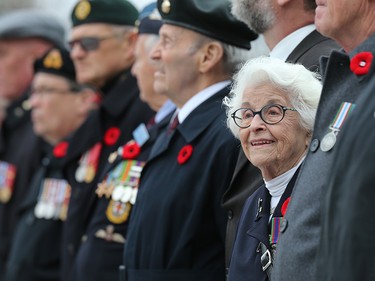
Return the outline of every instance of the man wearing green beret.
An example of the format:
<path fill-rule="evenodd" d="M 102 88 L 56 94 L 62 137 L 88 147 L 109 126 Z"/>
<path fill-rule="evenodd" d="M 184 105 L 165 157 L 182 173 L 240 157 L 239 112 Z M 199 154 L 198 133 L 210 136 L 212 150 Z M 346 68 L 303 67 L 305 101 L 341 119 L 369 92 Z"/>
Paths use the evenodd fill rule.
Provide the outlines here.
<path fill-rule="evenodd" d="M 83 123 L 91 110 L 95 108 L 95 92 L 89 87 L 76 83 L 74 67 L 67 50 L 59 48 L 52 48 L 42 58 L 37 60 L 34 65 L 35 74 L 33 79 L 29 101 L 31 112 L 34 132 L 44 140 L 43 150 L 46 155 L 40 162 L 28 186 L 28 191 L 19 208 L 20 215 L 14 235 L 7 263 L 4 281 L 39 281 L 43 280 L 60 281 L 61 242 L 63 222 L 65 221 L 71 190 L 70 186 L 64 178 L 62 169 L 63 157 L 67 147 L 66 139 Z"/>
<path fill-rule="evenodd" d="M 97 223 L 94 212 L 99 200 L 96 190 L 98 186 L 98 180 L 107 162 L 108 157 L 121 144 L 125 143 L 132 138 L 132 132 L 141 123 L 147 123 L 153 114 L 152 110 L 140 100 L 136 80 L 131 74 L 130 70 L 134 60 L 134 52 L 137 36 L 135 28 L 135 23 L 138 18 L 138 11 L 131 3 L 125 0 L 98 0 L 88 1 L 84 0 L 77 3 L 73 9 L 71 17 L 73 25 L 70 42 L 71 54 L 77 73 L 77 80 L 81 83 L 87 83 L 99 89 L 102 94 L 102 100 L 99 110 L 91 115 L 71 139 L 66 159 L 67 164 L 65 170 L 66 176 L 72 188 L 72 195 L 69 206 L 67 219 L 65 225 L 63 243 L 63 280 L 116 280 L 118 264 L 113 261 L 115 257 L 111 251 L 116 242 L 96 237 L 94 233 L 113 228 L 110 224 L 102 227 L 101 222 Z M 88 229 L 88 225 L 93 225 L 96 230 Z"/>
<path fill-rule="evenodd" d="M 232 76 L 238 66 L 249 57 L 250 41 L 258 37 L 230 14 L 230 2 L 226 0 L 209 0 L 203 1 L 181 0 L 158 0 L 158 8 L 164 23 L 160 30 L 160 40 L 151 53 L 151 57 L 158 63 L 154 85 L 155 90 L 165 93 L 177 106 L 177 110 L 168 129 L 157 138 L 141 175 L 137 200 L 132 213 L 125 250 L 124 264 L 126 281 L 192 281 L 225 281 L 225 243 L 226 213 L 221 207 L 221 199 L 230 182 L 240 146 L 225 127 L 226 114 L 222 104 L 223 98 L 228 95 Z"/>

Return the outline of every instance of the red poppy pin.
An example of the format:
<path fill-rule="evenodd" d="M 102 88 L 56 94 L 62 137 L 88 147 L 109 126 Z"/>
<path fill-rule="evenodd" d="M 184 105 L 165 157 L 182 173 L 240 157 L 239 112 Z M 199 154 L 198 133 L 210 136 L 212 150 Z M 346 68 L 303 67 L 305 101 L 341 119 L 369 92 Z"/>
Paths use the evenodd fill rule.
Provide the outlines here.
<path fill-rule="evenodd" d="M 291 197 L 288 197 L 284 202 L 282 205 L 281 210 L 282 216 L 285 216 L 287 210 Z"/>
<path fill-rule="evenodd" d="M 114 145 L 117 141 L 121 133 L 119 128 L 115 127 L 110 127 L 106 132 L 104 136 L 104 143 L 108 146 Z"/>
<path fill-rule="evenodd" d="M 123 146 L 122 151 L 122 158 L 125 159 L 134 159 L 139 155 L 141 151 L 141 147 L 133 140 Z"/>
<path fill-rule="evenodd" d="M 178 163 L 181 165 L 185 164 L 188 161 L 192 154 L 193 150 L 193 146 L 191 145 L 185 145 L 180 151 L 177 158 Z"/>
<path fill-rule="evenodd" d="M 370 52 L 361 52 L 356 55 L 351 59 L 350 64 L 350 68 L 353 73 L 359 76 L 367 74 L 369 72 L 373 58 L 373 54 Z"/>
<path fill-rule="evenodd" d="M 53 152 L 54 157 L 59 158 L 61 158 L 65 156 L 66 155 L 69 144 L 68 142 L 64 141 L 59 143 L 54 147 Z"/>

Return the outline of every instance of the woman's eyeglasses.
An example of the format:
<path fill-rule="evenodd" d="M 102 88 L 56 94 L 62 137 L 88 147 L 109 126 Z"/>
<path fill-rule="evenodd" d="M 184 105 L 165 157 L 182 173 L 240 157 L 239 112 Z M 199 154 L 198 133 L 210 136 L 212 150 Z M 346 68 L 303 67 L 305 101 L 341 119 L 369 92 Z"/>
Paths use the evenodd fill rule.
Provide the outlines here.
<path fill-rule="evenodd" d="M 277 104 L 270 104 L 272 105 L 267 105 L 263 107 L 260 111 L 255 112 L 249 108 L 240 108 L 235 111 L 231 115 L 236 125 L 241 128 L 246 128 L 250 127 L 252 121 L 255 115 L 259 114 L 262 120 L 267 124 L 273 125 L 279 123 L 283 119 L 285 115 L 285 111 L 289 110 L 294 111 L 298 111 L 294 108 L 288 107 Z"/>

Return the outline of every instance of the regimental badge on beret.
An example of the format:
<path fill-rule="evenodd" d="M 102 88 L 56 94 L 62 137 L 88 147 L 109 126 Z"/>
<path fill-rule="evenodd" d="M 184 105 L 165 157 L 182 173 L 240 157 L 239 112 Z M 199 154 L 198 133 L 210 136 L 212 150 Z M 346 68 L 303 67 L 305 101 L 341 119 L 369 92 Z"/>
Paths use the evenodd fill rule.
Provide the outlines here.
<path fill-rule="evenodd" d="M 43 62 L 44 67 L 49 68 L 60 69 L 63 65 L 63 60 L 60 51 L 56 49 L 53 50 L 52 49 L 44 59 Z"/>
<path fill-rule="evenodd" d="M 162 12 L 166 14 L 168 14 L 170 12 L 171 8 L 171 4 L 169 0 L 163 0 L 161 8 L 162 8 Z"/>
<path fill-rule="evenodd" d="M 83 20 L 87 18 L 91 11 L 91 6 L 89 2 L 85 0 L 83 0 L 76 6 L 75 11 L 75 15 L 78 20 Z"/>

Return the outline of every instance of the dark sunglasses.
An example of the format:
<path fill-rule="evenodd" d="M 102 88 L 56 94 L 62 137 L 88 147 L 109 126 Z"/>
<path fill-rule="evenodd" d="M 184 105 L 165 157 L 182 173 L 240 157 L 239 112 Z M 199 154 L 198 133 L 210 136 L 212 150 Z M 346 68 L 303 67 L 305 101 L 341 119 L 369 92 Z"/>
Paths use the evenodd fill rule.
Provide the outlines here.
<path fill-rule="evenodd" d="M 70 41 L 69 44 L 70 48 L 73 49 L 77 44 L 85 51 L 93 51 L 98 49 L 101 41 L 112 38 L 119 35 L 116 34 L 114 35 L 113 35 L 105 37 L 85 37 L 78 39 Z"/>

